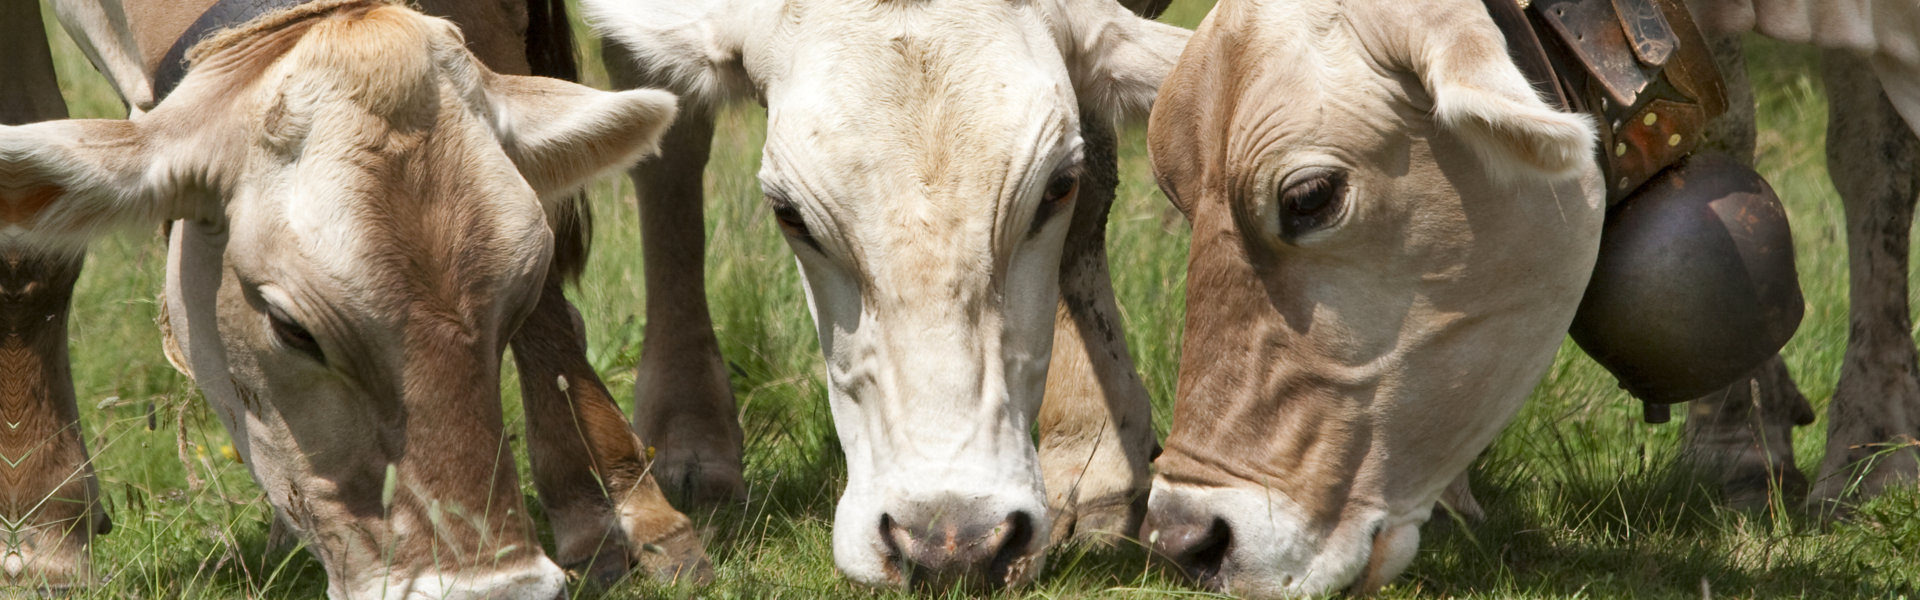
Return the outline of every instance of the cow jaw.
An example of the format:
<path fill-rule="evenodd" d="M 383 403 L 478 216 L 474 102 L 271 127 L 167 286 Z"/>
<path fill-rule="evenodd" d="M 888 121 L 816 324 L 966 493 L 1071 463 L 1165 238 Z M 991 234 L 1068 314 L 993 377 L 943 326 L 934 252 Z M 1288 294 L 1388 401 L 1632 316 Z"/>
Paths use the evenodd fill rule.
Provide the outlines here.
<path fill-rule="evenodd" d="M 1544 108 L 1500 50 L 1498 34 L 1478 3 L 1294 3 L 1283 11 L 1256 3 L 1222 3 L 1202 26 L 1163 90 L 1149 134 L 1161 184 L 1192 219 L 1187 325 L 1173 426 L 1160 459 L 1142 537 L 1204 584 L 1249 597 L 1283 597 L 1378 589 L 1407 566 L 1434 500 L 1511 417 L 1550 363 L 1582 293 L 1595 256 L 1602 213 L 1596 169 L 1586 158 L 1590 143 L 1579 120 Z M 1443 9 L 1469 16 L 1435 29 L 1409 11 Z"/>

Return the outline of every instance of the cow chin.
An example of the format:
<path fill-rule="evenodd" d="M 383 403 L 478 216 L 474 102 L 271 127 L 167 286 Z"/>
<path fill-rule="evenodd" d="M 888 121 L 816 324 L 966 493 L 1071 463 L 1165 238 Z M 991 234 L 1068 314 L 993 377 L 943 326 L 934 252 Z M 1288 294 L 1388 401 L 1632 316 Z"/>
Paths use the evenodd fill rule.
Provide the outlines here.
<path fill-rule="evenodd" d="M 516 568 L 506 568 L 490 573 L 427 573 L 408 578 L 384 574 L 347 585 L 329 585 L 331 600 L 371 598 L 403 600 L 548 600 L 564 596 L 566 575 L 559 567 L 543 556 L 537 556 L 530 564 Z M 355 590 L 348 595 L 340 596 L 340 590 Z"/>
<path fill-rule="evenodd" d="M 1417 552 L 1420 526 L 1428 518 L 1428 510 L 1399 516 L 1383 510 L 1349 508 L 1337 523 L 1317 523 L 1298 505 L 1277 491 L 1250 487 L 1206 487 L 1178 484 L 1157 477 L 1152 486 L 1148 514 L 1140 532 L 1153 551 L 1175 561 L 1187 576 L 1208 589 L 1247 598 L 1287 598 L 1323 595 L 1344 590 L 1362 593 L 1374 592 L 1407 568 Z"/>

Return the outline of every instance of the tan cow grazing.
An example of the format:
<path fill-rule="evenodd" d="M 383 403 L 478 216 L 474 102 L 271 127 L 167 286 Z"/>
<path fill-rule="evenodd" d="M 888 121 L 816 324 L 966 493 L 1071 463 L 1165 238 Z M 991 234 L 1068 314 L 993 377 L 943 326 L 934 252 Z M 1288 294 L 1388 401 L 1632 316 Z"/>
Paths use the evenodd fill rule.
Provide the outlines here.
<path fill-rule="evenodd" d="M 595 571 L 623 572 L 649 542 L 669 550 L 648 567 L 704 568 L 696 537 L 645 478 L 638 444 L 580 356 L 582 333 L 559 291 L 550 221 L 569 193 L 595 174 L 650 153 L 675 112 L 673 96 L 660 91 L 602 92 L 552 79 L 497 74 L 482 65 L 454 24 L 377 0 L 329 0 L 267 14 L 201 41 L 188 55 L 193 66 L 169 97 L 131 121 L 56 121 L 0 130 L 0 232 L 9 248 L 71 257 L 86 239 L 114 228 L 180 220 L 171 235 L 166 296 L 169 356 L 198 383 L 279 515 L 305 538 L 326 567 L 332 598 L 551 598 L 561 593 L 566 577 L 542 552 L 522 505 L 500 413 L 498 379 L 502 352 L 511 342 L 528 385 L 529 440 L 540 493 L 554 515 L 561 560 Z M 83 29 L 102 38 L 122 34 L 109 25 Z M 128 4 L 129 14 L 164 6 Z M 510 31 L 476 48 L 520 36 Z"/>
<path fill-rule="evenodd" d="M 741 432 L 707 310 L 702 275 L 701 180 L 716 106 L 738 99 L 757 99 L 769 110 L 761 187 L 799 262 L 825 360 L 834 421 L 847 455 L 849 480 L 834 517 L 834 557 L 839 569 L 856 581 L 878 585 L 1024 582 L 1038 570 L 1042 551 L 1053 537 L 1133 532 L 1140 517 L 1153 441 L 1146 395 L 1127 356 L 1105 268 L 1104 221 L 1116 176 L 1111 120 L 1142 115 L 1188 32 L 1139 18 L 1112 0 L 961 0 L 933 2 L 870 0 L 590 0 L 586 13 L 606 37 L 616 86 L 666 86 L 686 99 L 660 158 L 634 169 L 644 229 L 648 316 L 637 386 L 636 426 L 661 452 L 656 468 L 664 488 L 704 502 L 739 497 Z"/>
<path fill-rule="evenodd" d="M 1512 417 L 1551 361 L 1581 300 L 1598 249 L 1606 190 L 1598 179 L 1593 123 L 1544 103 L 1508 54 L 1507 42 L 1483 3 L 1475 0 L 1222 0 L 1202 24 L 1161 93 L 1150 123 L 1149 142 L 1160 185 L 1193 223 L 1186 332 L 1173 426 L 1160 459 L 1142 537 L 1207 587 L 1257 599 L 1377 590 L 1408 566 L 1433 505 Z M 1761 26 L 1811 34 L 1814 42 L 1836 48 L 1826 73 L 1834 122 L 1830 154 L 1849 217 L 1854 323 L 1816 501 L 1836 498 L 1845 483 L 1864 473 L 1867 491 L 1914 476 L 1911 448 L 1866 467 L 1860 459 L 1916 433 L 1920 386 L 1906 304 L 1907 230 L 1914 214 L 1916 142 L 1894 111 L 1915 79 L 1892 80 L 1914 63 L 1920 4 L 1889 2 L 1848 5 L 1779 2 L 1803 20 Z M 1743 405 L 1704 405 L 1694 442 L 1749 466 L 1778 462 L 1747 454 L 1782 451 L 1758 443 Z M 1761 390 L 1766 436 L 1789 430 L 1800 398 L 1776 358 L 1734 387 Z M 1826 39 L 1824 30 L 1873 35 Z M 1870 74 L 1888 78 L 1884 96 Z"/>
<path fill-rule="evenodd" d="M 0 429 L 0 508 L 0 550 L 0 590 L 23 585 L 60 589 L 86 578 L 86 549 L 93 535 L 110 531 L 112 523 L 96 500 L 99 494 L 81 431 L 67 359 L 66 311 L 82 258 L 76 254 L 44 254 L 9 245 L 0 245 L 0 417 L 8 426 Z M 0 104 L 0 127 L 67 117 L 37 1 L 12 0 L 0 4 Z"/>

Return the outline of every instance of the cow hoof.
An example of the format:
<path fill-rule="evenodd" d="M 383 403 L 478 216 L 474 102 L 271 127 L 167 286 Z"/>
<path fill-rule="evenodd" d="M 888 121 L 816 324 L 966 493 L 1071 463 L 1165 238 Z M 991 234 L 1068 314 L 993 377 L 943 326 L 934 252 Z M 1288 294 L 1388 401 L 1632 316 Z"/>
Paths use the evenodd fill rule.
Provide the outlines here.
<path fill-rule="evenodd" d="M 0 564 L 5 569 L 0 574 L 0 589 L 39 590 L 39 595 L 24 594 L 16 597 L 65 598 L 85 595 L 84 591 L 97 583 L 91 574 L 90 560 L 84 549 L 71 546 L 48 548 L 51 553 L 38 556 L 22 555 L 19 550 L 8 550 Z M 0 598 L 13 598 L 17 596 L 0 594 Z M 7 587 L 23 584 L 24 588 Z"/>
<path fill-rule="evenodd" d="M 1790 461 L 1769 466 L 1765 460 L 1749 456 L 1722 472 L 1720 479 L 1723 500 L 1728 507 L 1740 510 L 1764 509 L 1773 504 L 1774 497 L 1789 500 L 1805 499 L 1808 488 L 1808 480 Z"/>
<path fill-rule="evenodd" d="M 648 411 L 636 406 L 635 431 L 647 445 L 648 470 L 672 505 L 683 511 L 743 502 L 748 498 L 742 472 L 742 434 L 729 391 L 722 387 L 717 395 L 697 394 L 680 398 L 719 398 L 712 401 L 687 401 L 685 406 L 658 406 Z"/>
<path fill-rule="evenodd" d="M 1471 492 L 1467 474 L 1464 473 L 1445 489 L 1433 508 L 1431 518 L 1445 522 L 1451 522 L 1457 517 L 1460 522 L 1469 527 L 1477 526 L 1484 522 L 1486 517 L 1484 509 Z"/>
<path fill-rule="evenodd" d="M 606 591 L 631 573 L 663 583 L 688 583 L 704 585 L 713 581 L 713 571 L 697 533 L 683 517 L 679 517 L 682 526 L 654 541 L 643 541 L 628 537 L 629 541 L 619 541 L 626 535 L 617 529 L 611 529 L 588 551 L 561 549 L 560 559 L 569 575 L 583 580 L 595 589 Z M 584 554 L 584 558 L 566 559 Z"/>
<path fill-rule="evenodd" d="M 612 553 L 603 552 L 592 556 L 584 560 L 562 564 L 569 576 L 583 580 L 593 589 L 602 590 L 609 589 L 627 575 L 632 567 L 627 556 L 617 556 Z"/>
<path fill-rule="evenodd" d="M 674 532 L 657 541 L 641 544 L 634 550 L 634 559 L 641 569 L 656 580 L 662 582 L 704 585 L 711 583 L 714 578 L 713 568 L 703 549 L 703 544 L 692 528 L 685 528 Z"/>
<path fill-rule="evenodd" d="M 747 499 L 746 489 L 739 462 L 709 461 L 694 457 L 674 456 L 665 451 L 652 465 L 652 472 L 663 492 L 675 506 L 684 510 L 699 507 L 712 507 L 743 502 Z"/>
<path fill-rule="evenodd" d="M 1136 539 L 1140 525 L 1146 511 L 1146 492 L 1136 494 L 1116 495 L 1082 502 L 1068 511 L 1061 511 L 1055 520 L 1053 540 L 1057 543 L 1063 541 L 1078 545 L 1102 547 L 1114 547 L 1126 540 Z"/>
<path fill-rule="evenodd" d="M 1914 483 L 1920 474 L 1920 444 L 1910 440 L 1889 442 L 1864 442 L 1842 446 L 1849 449 L 1844 463 L 1833 461 L 1831 457 L 1823 464 L 1820 477 L 1814 485 L 1807 501 L 1809 509 L 1821 515 L 1843 519 L 1848 511 L 1848 504 L 1876 496 L 1889 487 Z M 1836 446 L 1829 444 L 1829 453 L 1835 452 Z"/>

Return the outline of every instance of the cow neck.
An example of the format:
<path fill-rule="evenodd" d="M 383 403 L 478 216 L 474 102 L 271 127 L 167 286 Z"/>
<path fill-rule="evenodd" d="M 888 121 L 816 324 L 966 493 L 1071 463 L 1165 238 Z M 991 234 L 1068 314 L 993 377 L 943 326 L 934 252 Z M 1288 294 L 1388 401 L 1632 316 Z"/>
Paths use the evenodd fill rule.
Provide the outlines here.
<path fill-rule="evenodd" d="M 1600 130 L 1595 152 L 1610 207 L 1632 195 L 1643 183 L 1692 152 L 1703 139 L 1707 123 L 1726 110 L 1725 87 L 1705 41 L 1681 0 L 1482 0 L 1505 39 L 1510 57 L 1545 102 L 1564 112 L 1591 114 Z"/>
<path fill-rule="evenodd" d="M 220 0 L 201 14 L 169 49 L 160 62 L 154 76 L 154 102 L 160 102 L 178 86 L 188 71 L 187 54 L 194 46 L 222 31 L 243 25 L 269 13 L 305 4 L 313 0 Z"/>

